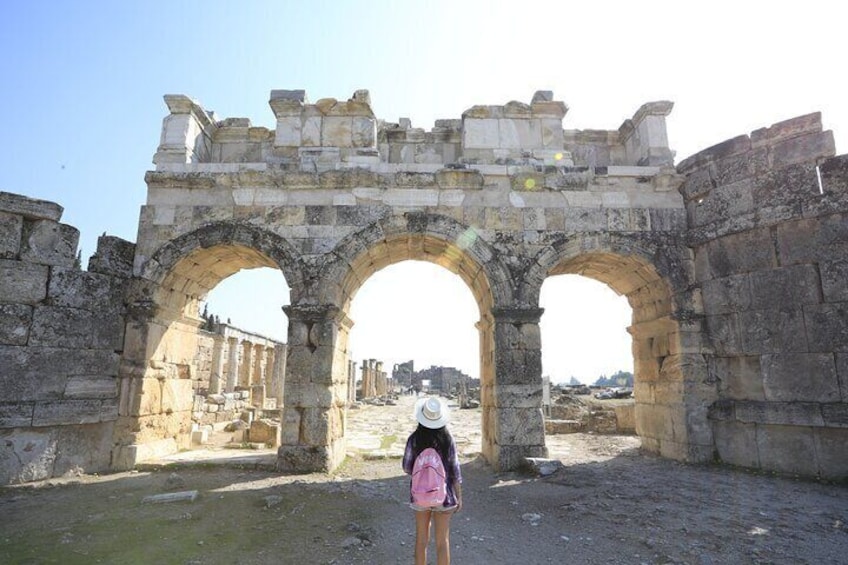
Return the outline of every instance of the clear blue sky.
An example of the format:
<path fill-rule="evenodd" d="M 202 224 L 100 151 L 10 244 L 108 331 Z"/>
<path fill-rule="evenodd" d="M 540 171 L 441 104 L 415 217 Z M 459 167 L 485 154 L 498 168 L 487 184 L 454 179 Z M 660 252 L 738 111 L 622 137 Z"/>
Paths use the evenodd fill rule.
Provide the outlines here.
<path fill-rule="evenodd" d="M 256 125 L 274 126 L 267 100 L 270 90 L 304 88 L 312 101 L 323 97 L 348 98 L 355 89 L 369 88 L 377 116 L 391 121 L 410 116 L 415 126 L 429 128 L 436 118 L 457 118 L 473 104 L 502 104 L 510 100 L 528 101 L 535 90 L 548 89 L 572 108 L 563 123 L 567 129 L 615 129 L 645 101 L 667 99 L 677 103 L 668 121 L 670 144 L 681 159 L 714 143 L 790 117 L 821 110 L 825 127 L 834 130 L 840 152 L 848 145 L 848 90 L 843 72 L 845 48 L 843 21 L 830 3 L 818 0 L 759 8 L 720 0 L 696 8 L 676 2 L 537 2 L 455 1 L 219 2 L 210 1 L 6 2 L 0 10 L 0 104 L 4 116 L 0 142 L 0 189 L 58 202 L 65 207 L 63 221 L 80 228 L 84 263 L 103 231 L 135 241 L 139 208 L 145 200 L 144 172 L 150 169 L 166 109 L 161 95 L 178 92 L 195 98 L 219 117 L 249 117 Z M 578 348 L 566 362 L 546 360 L 545 372 L 571 374 Z M 592 356 L 629 359 L 626 346 L 624 353 L 594 352 Z M 357 333 L 363 354 L 372 355 Z M 357 332 L 369 323 L 359 320 Z"/>

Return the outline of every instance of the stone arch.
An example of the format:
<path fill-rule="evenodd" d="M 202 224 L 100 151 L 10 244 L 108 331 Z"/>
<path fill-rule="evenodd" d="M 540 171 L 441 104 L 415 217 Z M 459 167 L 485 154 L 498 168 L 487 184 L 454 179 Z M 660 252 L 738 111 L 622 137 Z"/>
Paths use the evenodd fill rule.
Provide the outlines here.
<path fill-rule="evenodd" d="M 187 446 L 190 438 L 193 394 L 192 379 L 200 324 L 198 304 L 222 280 L 242 270 L 263 267 L 280 269 L 290 286 L 302 280 L 294 249 L 286 240 L 270 231 L 237 222 L 220 222 L 205 225 L 166 242 L 138 267 L 139 276 L 129 296 L 130 306 L 126 329 L 125 349 L 121 369 L 121 404 L 114 438 L 113 467 L 126 469 L 139 461 Z"/>
<path fill-rule="evenodd" d="M 689 461 L 711 460 L 714 451 L 712 433 L 707 417 L 707 409 L 717 398 L 716 386 L 709 377 L 704 353 L 709 350 L 702 326 L 703 312 L 693 280 L 693 259 L 690 249 L 672 237 L 600 233 L 596 234 L 580 234 L 561 238 L 539 253 L 526 280 L 534 282 L 525 289 L 526 300 L 536 300 L 545 277 L 562 274 L 578 274 L 602 282 L 627 299 L 632 309 L 632 323 L 628 330 L 633 339 L 636 415 L 636 428 L 645 449 L 675 459 Z"/>
<path fill-rule="evenodd" d="M 384 267 L 406 260 L 423 260 L 439 265 L 458 275 L 469 288 L 479 308 L 480 320 L 476 325 L 479 333 L 483 446 L 483 455 L 496 466 L 501 462 L 504 443 L 497 415 L 495 344 L 495 316 L 498 311 L 511 305 L 514 287 L 507 268 L 499 261 L 495 249 L 480 237 L 474 228 L 447 217 L 429 213 L 406 213 L 381 219 L 346 237 L 332 251 L 333 259 L 316 272 L 317 287 L 313 293 L 324 306 L 293 304 L 290 310 L 290 352 L 286 391 L 285 430 L 298 430 L 298 436 L 285 438 L 278 461 L 282 468 L 302 470 L 333 468 L 343 457 L 345 424 L 344 407 L 348 336 L 353 323 L 347 315 L 353 296 L 369 277 Z M 330 394 L 316 388 L 316 381 L 326 379 Z"/>

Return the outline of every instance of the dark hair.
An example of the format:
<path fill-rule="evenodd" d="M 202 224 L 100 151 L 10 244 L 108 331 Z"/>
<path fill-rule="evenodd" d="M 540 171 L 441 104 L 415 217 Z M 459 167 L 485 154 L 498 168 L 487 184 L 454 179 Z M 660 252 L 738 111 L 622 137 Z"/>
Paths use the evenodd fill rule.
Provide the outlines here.
<path fill-rule="evenodd" d="M 413 455 L 412 460 L 414 461 L 420 453 L 420 452 L 429 447 L 434 447 L 441 457 L 446 468 L 449 468 L 449 450 L 451 442 L 451 435 L 446 426 L 435 429 L 428 428 L 418 423 L 417 429 L 412 433 L 412 445 Z"/>

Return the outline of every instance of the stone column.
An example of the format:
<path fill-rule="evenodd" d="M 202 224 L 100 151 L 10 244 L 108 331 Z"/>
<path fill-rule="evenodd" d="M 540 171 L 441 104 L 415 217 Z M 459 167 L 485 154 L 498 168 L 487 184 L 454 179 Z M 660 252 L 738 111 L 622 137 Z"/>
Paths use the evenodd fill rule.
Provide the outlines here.
<path fill-rule="evenodd" d="M 289 319 L 286 379 L 283 412 L 283 436 L 277 459 L 277 469 L 283 471 L 328 471 L 337 467 L 345 457 L 344 430 L 345 426 L 346 372 L 347 368 L 343 351 L 337 351 L 339 333 L 350 323 L 342 311 L 334 305 L 293 305 L 283 307 Z"/>
<path fill-rule="evenodd" d="M 274 351 L 274 358 L 272 376 L 271 395 L 277 399 L 277 403 L 278 409 L 282 407 L 284 396 L 286 365 L 286 344 L 276 344 Z"/>
<path fill-rule="evenodd" d="M 228 364 L 227 371 L 226 392 L 233 392 L 238 382 L 239 368 L 239 354 L 238 356 L 239 344 L 237 338 L 233 337 L 227 338 L 228 344 Z"/>
<path fill-rule="evenodd" d="M 492 314 L 494 322 L 494 381 L 491 388 L 482 398 L 484 436 L 487 429 L 495 434 L 483 443 L 488 452 L 484 454 L 491 464 L 502 471 L 513 470 L 521 466 L 525 457 L 546 457 L 542 396 L 541 340 L 539 322 L 543 310 L 539 308 L 514 308 L 493 309 Z"/>
<path fill-rule="evenodd" d="M 216 334 L 213 338 L 213 344 L 210 376 L 209 389 L 209 394 L 217 394 L 221 392 L 221 384 L 224 378 L 224 365 L 225 361 L 223 349 L 224 349 L 224 337 Z"/>
<path fill-rule="evenodd" d="M 265 380 L 265 367 L 264 363 L 265 359 L 265 344 L 254 344 L 253 359 L 253 369 L 251 373 L 251 384 L 262 384 Z"/>
<path fill-rule="evenodd" d="M 239 375 L 239 386 L 247 388 L 251 385 L 251 375 L 253 367 L 252 359 L 253 345 L 250 341 L 244 340 L 241 345 L 242 352 L 241 367 Z"/>
<path fill-rule="evenodd" d="M 375 396 L 384 396 L 387 392 L 385 373 L 383 371 L 383 361 L 375 361 Z"/>
<path fill-rule="evenodd" d="M 356 402 L 356 363 L 352 360 L 348 360 L 348 405 L 352 404 Z"/>
<path fill-rule="evenodd" d="M 363 399 L 368 398 L 369 394 L 369 382 L 370 384 L 369 371 L 368 360 L 363 360 L 361 368 L 361 383 L 360 387 L 361 391 L 361 396 Z"/>

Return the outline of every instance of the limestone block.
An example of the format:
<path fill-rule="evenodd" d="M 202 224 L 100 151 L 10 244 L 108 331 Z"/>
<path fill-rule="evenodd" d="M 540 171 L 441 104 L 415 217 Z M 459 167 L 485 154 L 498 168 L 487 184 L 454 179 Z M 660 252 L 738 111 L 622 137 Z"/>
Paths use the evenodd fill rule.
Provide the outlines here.
<path fill-rule="evenodd" d="M 21 260 L 39 264 L 72 267 L 76 258 L 77 246 L 79 238 L 79 231 L 71 226 L 47 220 L 38 220 L 25 227 L 23 235 L 20 255 Z"/>
<path fill-rule="evenodd" d="M 118 237 L 103 235 L 98 238 L 96 251 L 89 260 L 88 267 L 88 272 L 129 278 L 133 271 L 133 261 L 136 247 L 134 243 L 122 239 Z"/>
<path fill-rule="evenodd" d="M 123 303 L 123 297 L 126 285 L 122 280 L 116 280 L 112 277 L 65 267 L 53 267 L 48 288 L 48 297 L 52 305 L 99 311 L 103 313 L 112 311 L 118 317 Z"/>
<path fill-rule="evenodd" d="M 280 147 L 286 146 L 297 147 L 302 146 L 301 133 L 302 123 L 299 115 L 293 116 L 284 116 L 278 117 L 276 128 L 274 145 Z"/>
<path fill-rule="evenodd" d="M 0 259 L 0 302 L 7 303 L 37 304 L 47 296 L 48 270 L 46 266 L 32 264 L 19 261 Z"/>
<path fill-rule="evenodd" d="M 753 300 L 750 277 L 746 275 L 736 275 L 702 282 L 704 305 L 706 311 L 715 314 L 727 314 L 747 310 L 751 307 Z M 766 307 L 767 300 L 760 298 L 761 307 Z"/>
<path fill-rule="evenodd" d="M 745 400 L 764 400 L 765 396 L 760 366 L 760 356 L 751 356 L 749 357 L 713 357 L 708 360 L 710 374 L 712 378 L 718 381 L 719 390 L 723 398 Z"/>
<path fill-rule="evenodd" d="M 117 351 L 122 349 L 124 323 L 123 318 L 112 312 L 91 311 L 65 307 L 37 306 L 34 311 L 29 343 L 32 346 L 102 349 Z"/>
<path fill-rule="evenodd" d="M 718 187 L 714 189 L 699 202 L 693 210 L 692 225 L 696 227 L 725 220 L 731 217 L 741 216 L 754 210 L 754 206 L 752 190 L 753 185 L 749 178 L 735 183 Z"/>
<path fill-rule="evenodd" d="M 93 376 L 75 376 L 68 378 L 63 396 L 67 399 L 114 399 L 118 398 L 118 383 L 117 379 L 113 377 Z"/>
<path fill-rule="evenodd" d="M 808 350 L 804 327 L 804 318 L 803 311 L 799 308 L 781 309 L 751 310 L 739 313 L 738 318 L 743 350 L 746 354 L 790 352 L 795 351 L 804 352 Z"/>
<path fill-rule="evenodd" d="M 302 445 L 319 446 L 324 446 L 329 445 L 332 437 L 332 432 L 330 419 L 331 409 L 317 408 L 303 408 L 299 410 L 301 416 L 300 435 L 298 443 Z"/>
<path fill-rule="evenodd" d="M 68 375 L 117 375 L 119 357 L 113 353 L 105 351 L 32 347 L 0 346 L 0 388 L 3 392 L 3 400 L 7 402 L 54 399 L 62 397 Z"/>
<path fill-rule="evenodd" d="M 497 408 L 498 429 L 498 443 L 502 445 L 544 445 L 544 423 L 541 408 Z"/>
<path fill-rule="evenodd" d="M 499 120 L 495 119 L 478 119 L 466 117 L 463 121 L 462 139 L 463 149 L 485 149 L 498 148 L 500 143 L 499 124 Z"/>
<path fill-rule="evenodd" d="M 542 147 L 541 125 L 539 120 L 527 119 L 500 119 L 497 124 L 499 137 L 497 147 L 502 148 L 520 149 L 529 150 Z"/>
<path fill-rule="evenodd" d="M 782 353 L 763 355 L 761 359 L 764 389 L 766 400 L 787 401 L 834 402 L 840 400 L 840 394 L 833 354 L 829 353 Z"/>
<path fill-rule="evenodd" d="M 19 403 L 0 403 L 0 428 L 30 427 L 32 423 L 34 403 Z"/>
<path fill-rule="evenodd" d="M 741 355 L 743 351 L 738 318 L 738 314 L 726 314 L 715 316 L 706 316 L 706 323 L 709 342 L 716 355 L 723 356 Z"/>
<path fill-rule="evenodd" d="M 747 424 L 736 422 L 715 422 L 713 427 L 716 449 L 720 460 L 728 464 L 752 468 L 760 468 L 756 437 L 756 426 L 752 424 Z"/>
<path fill-rule="evenodd" d="M 283 472 L 327 472 L 331 468 L 330 463 L 334 456 L 331 452 L 331 448 L 327 445 L 315 446 L 306 446 L 290 445 L 284 444 L 279 448 L 277 457 L 276 470 Z"/>
<path fill-rule="evenodd" d="M 785 308 L 789 306 L 798 306 L 806 304 L 816 304 L 820 302 L 820 285 L 817 269 L 812 265 L 796 265 L 751 274 L 752 308 Z"/>
<path fill-rule="evenodd" d="M 542 403 L 542 388 L 541 383 L 536 385 L 532 384 L 519 384 L 507 385 L 497 384 L 493 387 L 494 399 L 494 406 L 501 408 L 540 408 Z"/>
<path fill-rule="evenodd" d="M 0 432 L 0 442 L 4 444 L 4 449 L 0 450 L 0 484 L 13 484 L 46 479 L 53 476 L 53 467 L 58 451 L 58 443 L 55 429 L 28 429 L 26 430 L 13 430 Z"/>
<path fill-rule="evenodd" d="M 548 458 L 548 451 L 544 444 L 528 445 L 519 445 L 499 444 L 495 446 L 497 450 L 495 457 L 498 471 L 512 471 L 521 469 L 525 464 L 527 458 Z"/>
<path fill-rule="evenodd" d="M 483 187 L 484 183 L 484 178 L 480 171 L 473 169 L 440 169 L 435 174 L 435 180 L 438 186 L 443 189 L 479 189 Z"/>
<path fill-rule="evenodd" d="M 33 415 L 33 427 L 60 425 L 87 424 L 101 422 L 101 412 L 102 402 L 98 400 L 84 400 L 61 400 L 45 402 L 36 402 Z"/>
<path fill-rule="evenodd" d="M 811 428 L 805 427 L 766 425 L 759 425 L 757 429 L 757 444 L 761 467 L 766 469 L 789 473 L 797 473 L 814 477 L 817 471 L 817 463 L 814 436 Z"/>
<path fill-rule="evenodd" d="M 844 258 L 840 258 L 835 260 L 824 260 L 819 263 L 819 271 L 821 279 L 823 296 L 825 302 L 848 301 L 848 259 Z"/>
<path fill-rule="evenodd" d="M 607 228 L 609 222 L 606 210 L 594 208 L 584 208 L 569 208 L 564 211 L 565 223 L 566 229 L 573 231 L 601 231 Z"/>
<path fill-rule="evenodd" d="M 373 118 L 357 116 L 352 118 L 351 127 L 351 139 L 353 147 L 376 147 L 376 122 Z"/>
<path fill-rule="evenodd" d="M 848 452 L 845 448 L 848 443 L 848 429 L 832 429 L 820 428 L 814 430 L 814 443 L 818 466 L 818 473 L 822 478 L 843 479 L 848 473 Z"/>
<path fill-rule="evenodd" d="M 341 147 L 352 147 L 352 118 L 348 116 L 327 116 L 323 118 L 322 128 L 322 146 Z"/>
<path fill-rule="evenodd" d="M 826 260 L 831 260 L 848 256 L 848 222 L 843 215 L 835 214 L 821 218 L 814 218 L 782 223 L 777 226 L 778 251 L 783 265 L 790 265 L 796 263 L 808 263 L 817 259 Z"/>
<path fill-rule="evenodd" d="M 271 447 L 276 447 L 280 445 L 279 436 L 280 438 L 280 427 L 277 422 L 267 419 L 260 419 L 251 423 L 248 433 L 248 440 L 252 443 L 260 443 L 265 444 Z"/>
<path fill-rule="evenodd" d="M 187 379 L 164 379 L 161 381 L 162 387 L 162 411 L 166 414 L 173 412 L 182 412 L 191 410 L 194 398 L 194 394 L 191 380 Z"/>
<path fill-rule="evenodd" d="M 307 116 L 302 118 L 302 124 L 300 133 L 301 139 L 301 145 L 305 147 L 318 147 L 322 145 L 321 134 L 323 127 L 323 117 L 319 115 L 315 116 Z"/>
<path fill-rule="evenodd" d="M 121 415 L 140 416 L 157 415 L 162 412 L 162 387 L 158 378 L 134 378 L 132 379 L 124 379 L 121 384 Z"/>
<path fill-rule="evenodd" d="M 23 223 L 23 216 L 0 211 L 0 259 L 13 259 L 17 256 L 21 246 Z"/>
<path fill-rule="evenodd" d="M 831 352 L 848 352 L 848 301 L 835 303 L 804 306 L 804 319 L 810 351 Z"/>
<path fill-rule="evenodd" d="M 33 307 L 28 305 L 20 304 L 4 304 L 0 303 L 0 345 L 26 345 L 32 320 Z"/>

